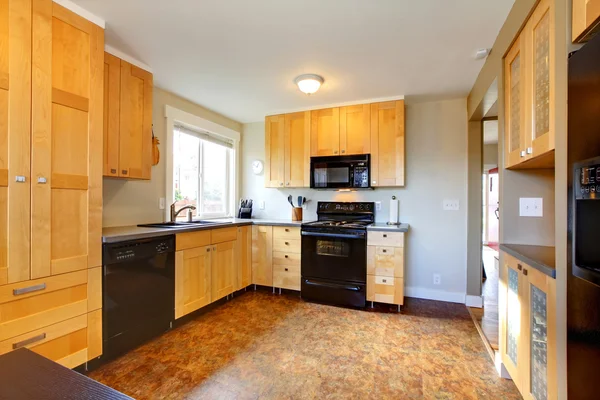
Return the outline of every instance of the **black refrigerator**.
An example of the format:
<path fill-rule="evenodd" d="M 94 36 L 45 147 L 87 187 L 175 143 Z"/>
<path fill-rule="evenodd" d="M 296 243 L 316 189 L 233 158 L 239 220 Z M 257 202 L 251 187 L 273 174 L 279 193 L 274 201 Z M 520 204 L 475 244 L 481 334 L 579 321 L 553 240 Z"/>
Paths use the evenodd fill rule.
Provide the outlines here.
<path fill-rule="evenodd" d="M 600 34 L 569 57 L 568 108 L 568 173 L 569 203 L 568 226 L 567 321 L 567 375 L 568 394 L 570 399 L 600 399 L 600 390 L 598 386 L 600 379 Z"/>

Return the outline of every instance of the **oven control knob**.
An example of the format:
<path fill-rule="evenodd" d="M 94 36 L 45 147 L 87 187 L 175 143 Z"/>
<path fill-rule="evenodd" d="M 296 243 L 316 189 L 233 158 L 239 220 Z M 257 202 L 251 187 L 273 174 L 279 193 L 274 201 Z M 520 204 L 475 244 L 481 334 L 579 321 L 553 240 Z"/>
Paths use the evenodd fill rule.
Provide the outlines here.
<path fill-rule="evenodd" d="M 593 194 L 594 192 L 595 194 L 596 188 L 593 184 L 590 189 L 590 190 Z"/>
<path fill-rule="evenodd" d="M 350 211 L 353 211 L 354 209 L 354 205 L 350 205 L 349 207 Z"/>
<path fill-rule="evenodd" d="M 360 204 L 359 207 L 360 210 L 364 210 L 364 205 L 362 204 Z"/>

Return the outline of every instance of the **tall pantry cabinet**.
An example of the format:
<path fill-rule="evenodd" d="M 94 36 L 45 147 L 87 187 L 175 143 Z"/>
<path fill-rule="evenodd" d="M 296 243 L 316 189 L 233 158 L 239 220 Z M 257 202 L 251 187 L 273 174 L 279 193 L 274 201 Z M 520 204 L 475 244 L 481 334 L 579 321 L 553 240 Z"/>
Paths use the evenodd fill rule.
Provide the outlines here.
<path fill-rule="evenodd" d="M 22 347 L 27 347 L 68 367 L 75 367 L 101 354 L 101 264 L 103 65 L 104 33 L 102 29 L 50 0 L 0 0 L 0 354 Z"/>

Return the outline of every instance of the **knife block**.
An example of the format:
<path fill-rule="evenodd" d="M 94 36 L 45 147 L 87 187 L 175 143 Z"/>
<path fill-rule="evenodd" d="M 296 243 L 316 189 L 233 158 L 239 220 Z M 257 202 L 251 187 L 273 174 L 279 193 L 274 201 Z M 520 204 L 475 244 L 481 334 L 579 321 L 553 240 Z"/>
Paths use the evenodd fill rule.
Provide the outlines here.
<path fill-rule="evenodd" d="M 303 209 L 300 207 L 293 207 L 292 210 L 292 221 L 302 221 L 303 217 Z"/>

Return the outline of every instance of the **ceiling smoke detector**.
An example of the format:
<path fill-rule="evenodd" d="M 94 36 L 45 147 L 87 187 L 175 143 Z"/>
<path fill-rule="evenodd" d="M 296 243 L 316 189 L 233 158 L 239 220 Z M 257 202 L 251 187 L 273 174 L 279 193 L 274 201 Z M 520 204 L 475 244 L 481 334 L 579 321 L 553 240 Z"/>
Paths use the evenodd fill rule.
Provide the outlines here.
<path fill-rule="evenodd" d="M 475 54 L 474 58 L 477 60 L 480 60 L 486 58 L 490 53 L 490 49 L 486 49 L 478 49 Z"/>
<path fill-rule="evenodd" d="M 298 86 L 299 90 L 308 95 L 310 95 L 318 91 L 321 85 L 323 84 L 324 80 L 321 76 L 314 74 L 303 74 L 294 79 L 294 83 Z"/>

